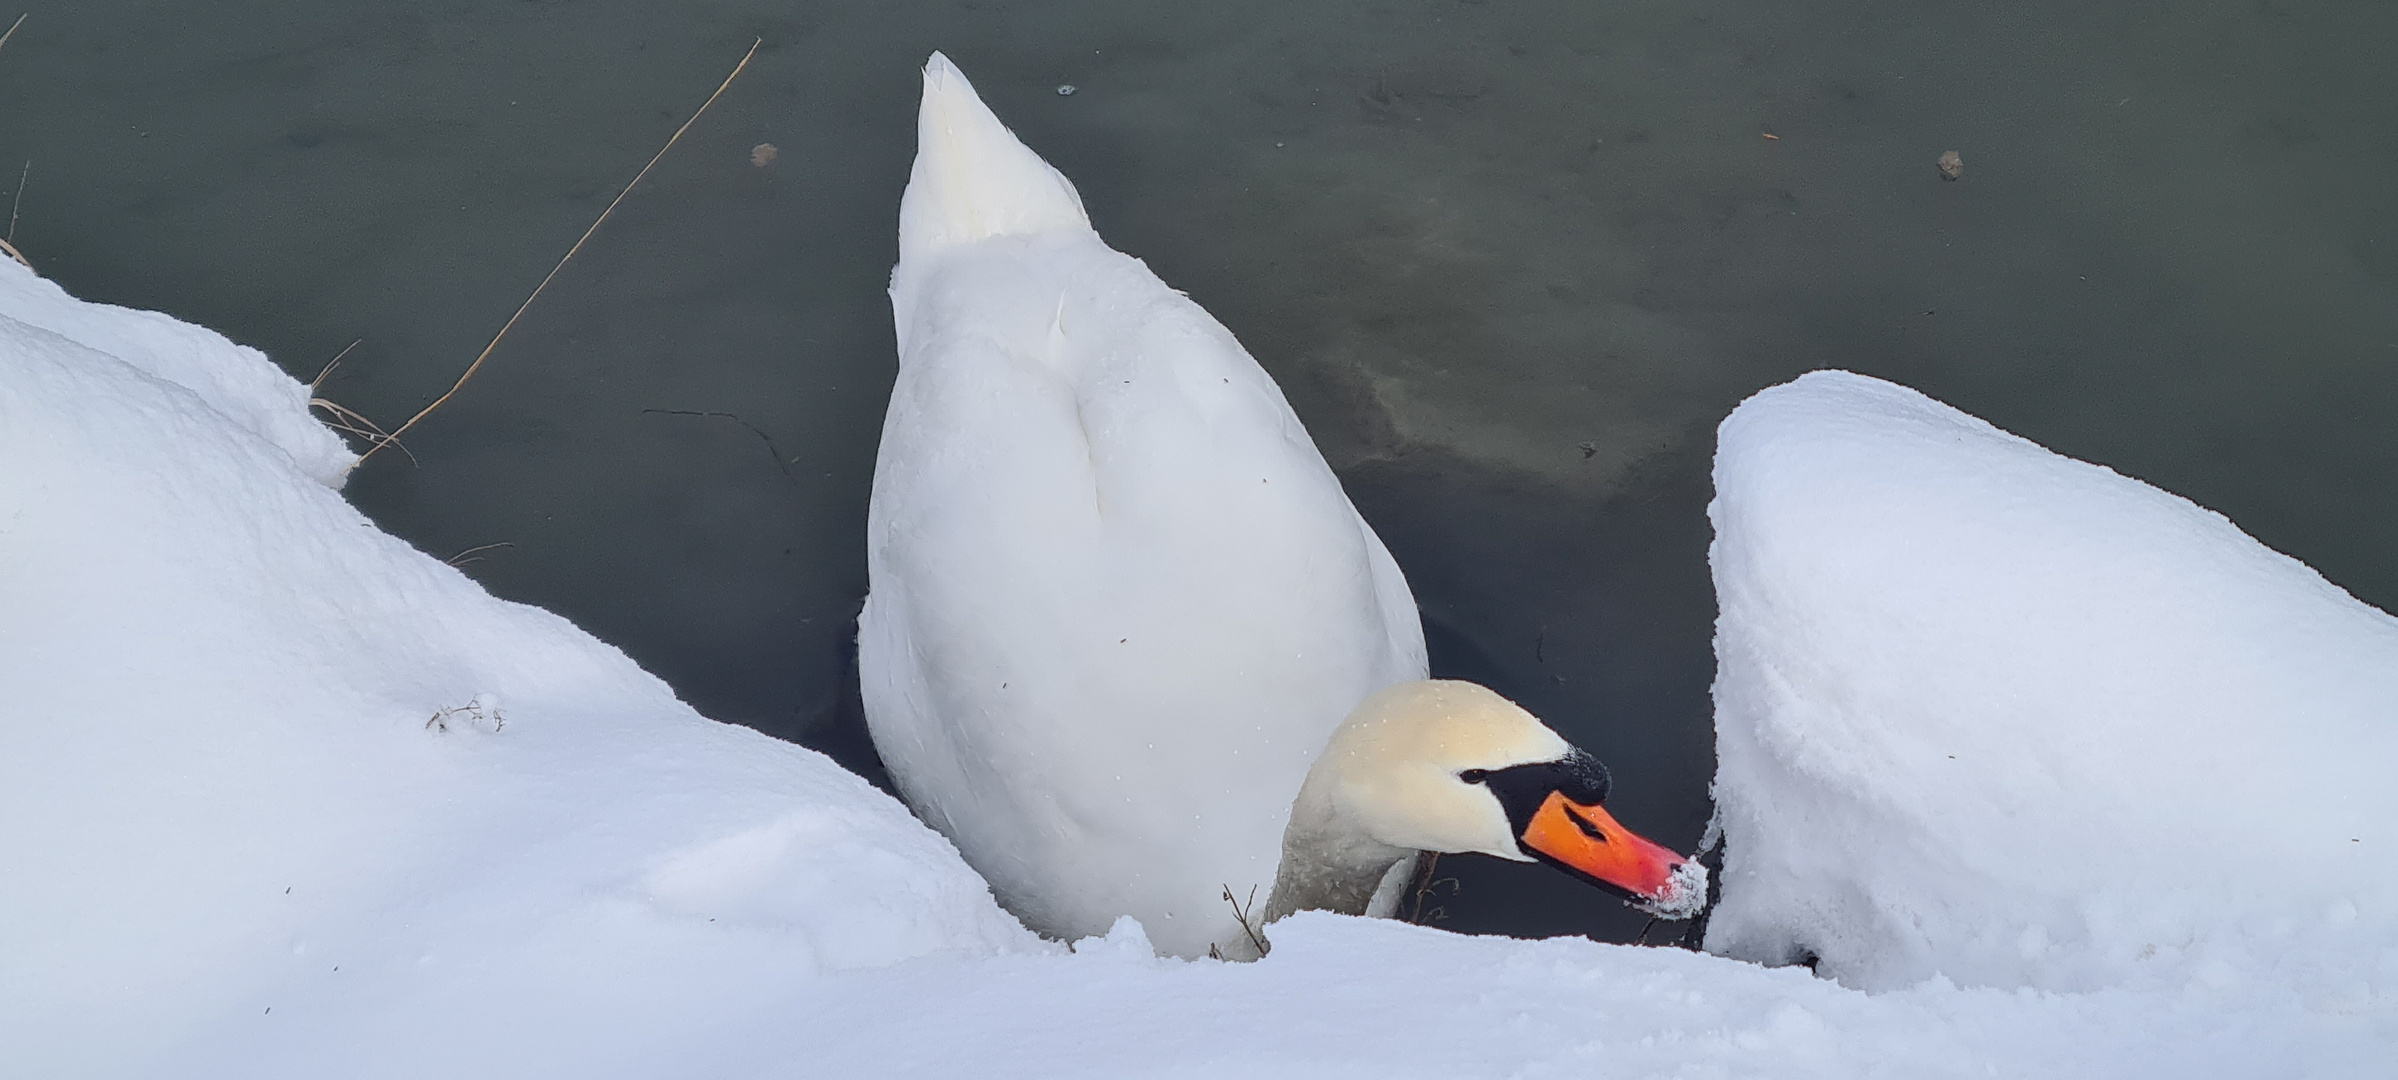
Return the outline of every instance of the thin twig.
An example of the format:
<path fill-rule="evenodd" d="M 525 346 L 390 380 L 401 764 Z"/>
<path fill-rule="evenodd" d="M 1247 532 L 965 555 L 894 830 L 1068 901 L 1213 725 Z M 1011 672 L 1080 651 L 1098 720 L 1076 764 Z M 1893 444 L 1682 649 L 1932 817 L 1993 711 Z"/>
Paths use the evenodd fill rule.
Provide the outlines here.
<path fill-rule="evenodd" d="M 735 414 L 729 412 L 646 408 L 641 411 L 645 414 L 722 418 L 731 420 L 758 436 L 764 443 L 779 470 L 795 485 L 798 481 L 773 441 L 767 433 Z"/>
<path fill-rule="evenodd" d="M 376 425 L 359 413 L 328 399 L 312 398 L 309 406 L 324 409 L 332 415 L 331 426 L 377 441 L 387 438 Z"/>
<path fill-rule="evenodd" d="M 611 202 L 534 290 L 448 391 L 392 432 L 392 442 L 453 397 L 479 369 L 509 331 L 620 204 L 683 135 L 707 110 L 745 69 L 762 43 L 762 38 L 753 41 L 753 45 L 723 82 Z M 378 444 L 363 454 L 358 464 L 363 464 L 383 444 Z"/>
<path fill-rule="evenodd" d="M 330 426 L 367 440 L 371 449 L 396 440 L 362 414 L 338 403 L 322 397 L 311 397 L 309 406 L 326 410 L 334 419 Z M 415 464 L 413 453 L 403 444 L 398 448 Z"/>
<path fill-rule="evenodd" d="M 1449 895 L 1454 895 L 1463 887 L 1460 879 L 1453 877 L 1437 877 L 1438 853 L 1426 851 L 1419 853 L 1414 875 L 1408 890 L 1408 899 L 1412 904 L 1405 921 L 1417 925 L 1430 926 L 1447 918 L 1446 907 L 1428 907 L 1431 898 L 1440 894 L 1444 885 L 1448 887 Z"/>
<path fill-rule="evenodd" d="M 1418 855 L 1409 888 L 1410 909 L 1406 921 L 1412 924 L 1426 925 L 1426 903 L 1435 882 L 1439 853 L 1421 850 Z"/>
<path fill-rule="evenodd" d="M 1256 927 L 1252 925 L 1251 915 L 1255 910 L 1255 885 L 1250 891 L 1246 910 L 1226 884 L 1222 892 L 1222 898 L 1231 905 L 1244 932 L 1261 958 L 1270 951 L 1270 946 L 1260 935 Z"/>
<path fill-rule="evenodd" d="M 18 221 L 23 191 L 30 168 L 29 158 L 21 171 L 20 182 L 12 201 L 12 209 L 5 238 L 0 240 L 0 251 L 30 270 L 33 269 L 29 261 L 14 244 L 14 234 Z M 25 16 L 21 15 L 5 34 L 0 34 L 0 46 L 4 46 L 7 39 L 24 20 Z"/>
<path fill-rule="evenodd" d="M 392 440 L 392 436 L 362 414 L 320 395 L 318 391 L 339 364 L 364 339 L 355 339 L 332 358 L 309 384 L 311 407 L 324 409 L 333 419 L 329 426 L 369 441 L 369 452 Z M 403 444 L 400 449 L 414 464 L 417 460 Z"/>
<path fill-rule="evenodd" d="M 333 416 L 335 425 L 377 442 L 386 440 L 390 437 L 370 420 L 356 411 L 325 398 L 312 398 L 309 403 L 313 407 L 324 409 Z"/>
<path fill-rule="evenodd" d="M 21 13 L 19 18 L 13 23 L 5 33 L 0 33 L 0 48 L 4 46 L 31 13 Z"/>
<path fill-rule="evenodd" d="M 309 385 L 312 395 L 318 390 L 330 374 L 338 365 L 363 339 L 356 339 L 337 353 L 321 370 Z"/>
<path fill-rule="evenodd" d="M 460 552 L 445 561 L 448 566 L 457 567 L 473 561 L 480 561 L 480 558 L 468 558 L 479 552 L 515 546 L 512 542 L 497 542 L 473 547 Z"/>
<path fill-rule="evenodd" d="M 14 194 L 6 239 L 13 247 L 14 235 L 18 222 L 22 196 L 30 168 L 29 158 L 21 171 L 20 183 Z"/>

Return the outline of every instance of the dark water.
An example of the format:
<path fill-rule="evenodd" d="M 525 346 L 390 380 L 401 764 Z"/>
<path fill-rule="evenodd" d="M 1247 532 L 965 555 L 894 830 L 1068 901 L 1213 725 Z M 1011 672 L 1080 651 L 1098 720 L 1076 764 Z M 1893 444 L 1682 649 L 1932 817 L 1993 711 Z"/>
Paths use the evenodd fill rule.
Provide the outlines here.
<path fill-rule="evenodd" d="M 944 48 L 1027 141 L 1076 179 L 1102 232 L 1219 315 L 1278 378 L 1412 578 L 1444 672 L 1478 678 L 1523 701 L 1615 766 L 1620 817 L 1669 844 L 1691 844 L 1706 815 L 1712 600 L 1704 567 L 1711 427 L 1744 395 L 1813 367 L 1841 366 L 1903 381 L 2024 435 L 2195 498 L 2381 607 L 2398 602 L 2398 134 L 2398 4 L 2342 2 L 1352 3 L 587 3 L 466 0 L 442 4 L 80 2 L 39 6 L 0 55 L 0 175 L 31 161 L 14 236 L 41 270 L 86 297 L 172 312 L 261 347 L 302 378 L 360 338 L 326 395 L 391 425 L 442 391 L 617 190 L 760 35 L 759 59 L 559 279 L 468 390 L 410 437 L 421 465 L 383 455 L 352 479 L 349 495 L 388 528 L 438 556 L 500 542 L 469 569 L 499 594 L 556 609 L 628 651 L 706 713 L 821 747 L 870 775 L 846 644 L 863 590 L 862 514 L 893 352 L 884 288 L 912 140 L 917 64 Z M 1627 937 L 1640 922 L 1546 871 L 1457 858 L 1446 926 Z M 1933 161 L 1955 148 L 1966 176 L 1944 183 Z"/>

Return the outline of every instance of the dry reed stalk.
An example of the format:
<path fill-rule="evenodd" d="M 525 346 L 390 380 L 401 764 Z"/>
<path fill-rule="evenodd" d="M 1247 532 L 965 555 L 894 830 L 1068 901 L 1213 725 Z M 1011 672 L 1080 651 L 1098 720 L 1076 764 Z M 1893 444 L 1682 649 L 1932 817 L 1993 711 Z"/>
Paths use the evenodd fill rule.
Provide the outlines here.
<path fill-rule="evenodd" d="M 5 239 L 0 239 L 0 251 L 29 270 L 33 269 L 29 261 L 13 244 L 14 232 L 17 219 L 17 206 L 12 205 L 12 211 Z M 0 32 L 0 48 L 4 48 L 6 44 L 31 13 L 21 13 L 5 32 Z M 16 196 L 16 201 L 20 206 L 23 187 L 23 175 Z M 29 160 L 25 167 L 29 174 Z"/>
<path fill-rule="evenodd" d="M 5 239 L 13 245 L 14 233 L 19 218 L 22 196 L 30 172 L 30 161 L 28 158 L 21 171 L 20 182 L 12 200 L 12 209 Z"/>
<path fill-rule="evenodd" d="M 338 430 L 367 440 L 371 451 L 392 440 L 391 436 L 362 414 L 318 394 L 322 385 L 337 366 L 363 339 L 357 339 L 346 346 L 322 368 L 309 385 L 310 398 L 309 407 L 324 409 L 333 419 L 328 425 Z M 415 463 L 414 455 L 403 445 L 399 449 Z"/>
<path fill-rule="evenodd" d="M 478 553 L 501 548 L 510 548 L 516 546 L 511 542 L 496 542 L 468 548 L 445 560 L 445 564 L 455 568 L 477 561 L 482 561 Z"/>
<path fill-rule="evenodd" d="M 309 406 L 323 409 L 333 417 L 328 426 L 368 441 L 371 450 L 395 441 L 393 437 L 360 413 L 322 397 L 310 399 Z M 399 449 L 414 463 L 418 459 L 402 444 Z"/>
<path fill-rule="evenodd" d="M 762 43 L 762 38 L 756 40 L 738 64 L 720 85 L 611 202 L 540 283 L 448 391 L 374 445 L 358 461 L 360 466 L 384 445 L 391 443 L 453 397 L 480 368 L 505 336 L 618 206 L 745 69 Z"/>
<path fill-rule="evenodd" d="M 313 396 L 319 389 L 332 372 L 363 339 L 354 339 L 351 343 L 338 352 L 320 371 L 308 386 Z"/>
<path fill-rule="evenodd" d="M 31 264 L 14 245 L 14 235 L 18 221 L 24 187 L 30 171 L 30 160 L 26 160 L 21 172 L 20 181 L 12 200 L 12 207 L 5 238 L 0 238 L 0 249 L 30 270 Z M 5 35 L 0 35 L 0 44 L 5 44 Z M 13 25 L 9 33 L 15 32 Z"/>

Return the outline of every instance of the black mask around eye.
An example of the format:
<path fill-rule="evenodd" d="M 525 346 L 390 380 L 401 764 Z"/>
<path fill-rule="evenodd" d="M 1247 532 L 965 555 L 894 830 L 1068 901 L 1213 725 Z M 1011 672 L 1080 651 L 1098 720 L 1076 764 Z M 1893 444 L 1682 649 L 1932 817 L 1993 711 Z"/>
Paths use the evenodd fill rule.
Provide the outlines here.
<path fill-rule="evenodd" d="M 1611 778 L 1605 766 L 1589 752 L 1577 748 L 1557 761 L 1532 763 L 1495 770 L 1468 769 L 1458 775 L 1464 782 L 1485 784 L 1500 801 L 1513 828 L 1520 834 L 1550 793 L 1555 791 L 1574 803 L 1587 806 L 1603 804 L 1611 790 Z"/>

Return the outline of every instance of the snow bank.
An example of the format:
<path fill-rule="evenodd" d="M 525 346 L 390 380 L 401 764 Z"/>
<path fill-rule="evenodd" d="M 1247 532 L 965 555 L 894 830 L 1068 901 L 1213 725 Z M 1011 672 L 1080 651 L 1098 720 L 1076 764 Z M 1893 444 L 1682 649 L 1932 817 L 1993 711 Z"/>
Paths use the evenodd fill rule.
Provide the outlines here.
<path fill-rule="evenodd" d="M 2103 468 L 2061 457 L 1905 388 L 1845 373 L 1820 372 L 1756 395 L 1723 422 L 1715 471 L 1713 568 L 1718 592 L 1718 795 L 1727 850 L 1723 897 L 1707 939 L 1711 951 L 1775 964 L 1817 956 L 1820 970 L 1856 987 L 1892 987 L 1939 974 L 1966 985 L 2064 990 L 2267 982 L 2297 989 L 2318 1008 L 2390 1015 L 2398 984 L 2398 623 L 2201 507 Z"/>
<path fill-rule="evenodd" d="M 268 1044 L 297 1030 L 424 1039 L 500 1017 L 535 1047 L 569 1030 L 596 1046 L 641 1046 L 705 1021 L 715 997 L 778 981 L 936 952 L 1033 947 L 947 846 L 890 800 L 813 752 L 700 718 L 621 654 L 547 612 L 494 599 L 458 572 L 381 532 L 334 492 L 351 457 L 305 410 L 307 391 L 254 352 L 163 316 L 79 303 L 14 263 L 0 263 L 0 915 L 0 1039 L 13 1076 L 195 1075 L 195 1044 Z"/>
<path fill-rule="evenodd" d="M 82 306 L 0 263 L 0 967 L 0 1071 L 11 1077 L 360 1078 L 1030 1076 L 2356 1077 L 2387 1066 L 2398 1026 L 2382 1000 L 2233 980 L 2063 995 L 1925 984 L 1870 996 L 1806 974 L 1671 950 L 1462 937 L 1392 923 L 1307 914 L 1276 925 L 1274 955 L 1250 965 L 1158 960 L 1134 923 L 1069 952 L 1036 942 L 1000 912 L 951 850 L 882 795 L 808 751 L 698 718 L 621 655 L 545 612 L 495 600 L 461 575 L 380 532 L 329 489 L 346 463 L 297 420 L 302 397 L 256 354 L 159 317 Z M 2286 896 L 2313 897 L 2343 870 L 2327 863 L 2284 883 Z M 2324 628 L 2327 653 L 2381 642 Z M 2376 925 L 2380 909 L 2359 900 L 2348 926 Z"/>
<path fill-rule="evenodd" d="M 1398 923 L 1310 913 L 1277 924 L 1275 953 L 1255 965 L 1158 959 L 1135 925 L 1062 953 L 926 959 L 826 978 L 754 983 L 707 999 L 715 1022 L 700 1030 L 644 1022 L 633 1038 L 547 1039 L 531 1058 L 523 1047 L 555 1028 L 557 1005 L 486 992 L 396 1017 L 355 1043 L 243 1046 L 241 1076 L 324 1076 L 328 1060 L 357 1077 L 706 1077 L 724 1080 L 853 1077 L 1001 1080 L 1066 1078 L 1527 1078 L 1842 1078 L 2127 1077 L 2357 1080 L 2387 1066 L 2390 1037 L 2353 1018 L 2231 990 L 2178 996 L 2119 991 L 2063 996 L 1930 986 L 1870 996 L 1806 974 L 1669 949 L 1464 937 Z"/>
<path fill-rule="evenodd" d="M 1794 968 L 1774 969 L 1673 949 L 1603 945 L 1576 938 L 1532 942 L 1456 935 L 1390 921 L 1306 913 L 1276 924 L 1274 953 L 1255 965 L 1155 960 L 1125 941 L 1069 957 L 1006 958 L 967 965 L 924 963 L 851 977 L 849 998 L 821 1020 L 826 1031 L 873 1033 L 904 1008 L 935 1020 L 941 1037 L 904 1042 L 845 1034 L 815 1045 L 809 1075 L 1010 1078 L 1058 1077 L 1523 1078 L 1816 1078 L 2149 1077 L 2360 1078 L 2387 1068 L 2389 1030 L 2234 990 L 2164 995 L 2117 991 L 2067 996 L 1960 989 L 1940 982 L 1886 994 L 1861 994 Z M 728 1076 L 799 1075 L 736 1068 Z"/>
<path fill-rule="evenodd" d="M 309 415 L 310 388 L 289 378 L 257 350 L 235 344 L 216 332 L 157 313 L 81 301 L 17 263 L 0 274 L 0 315 L 110 356 L 143 375 L 184 389 L 210 407 L 217 415 L 285 452 L 299 471 L 329 487 L 339 488 L 356 460 L 339 436 Z"/>

